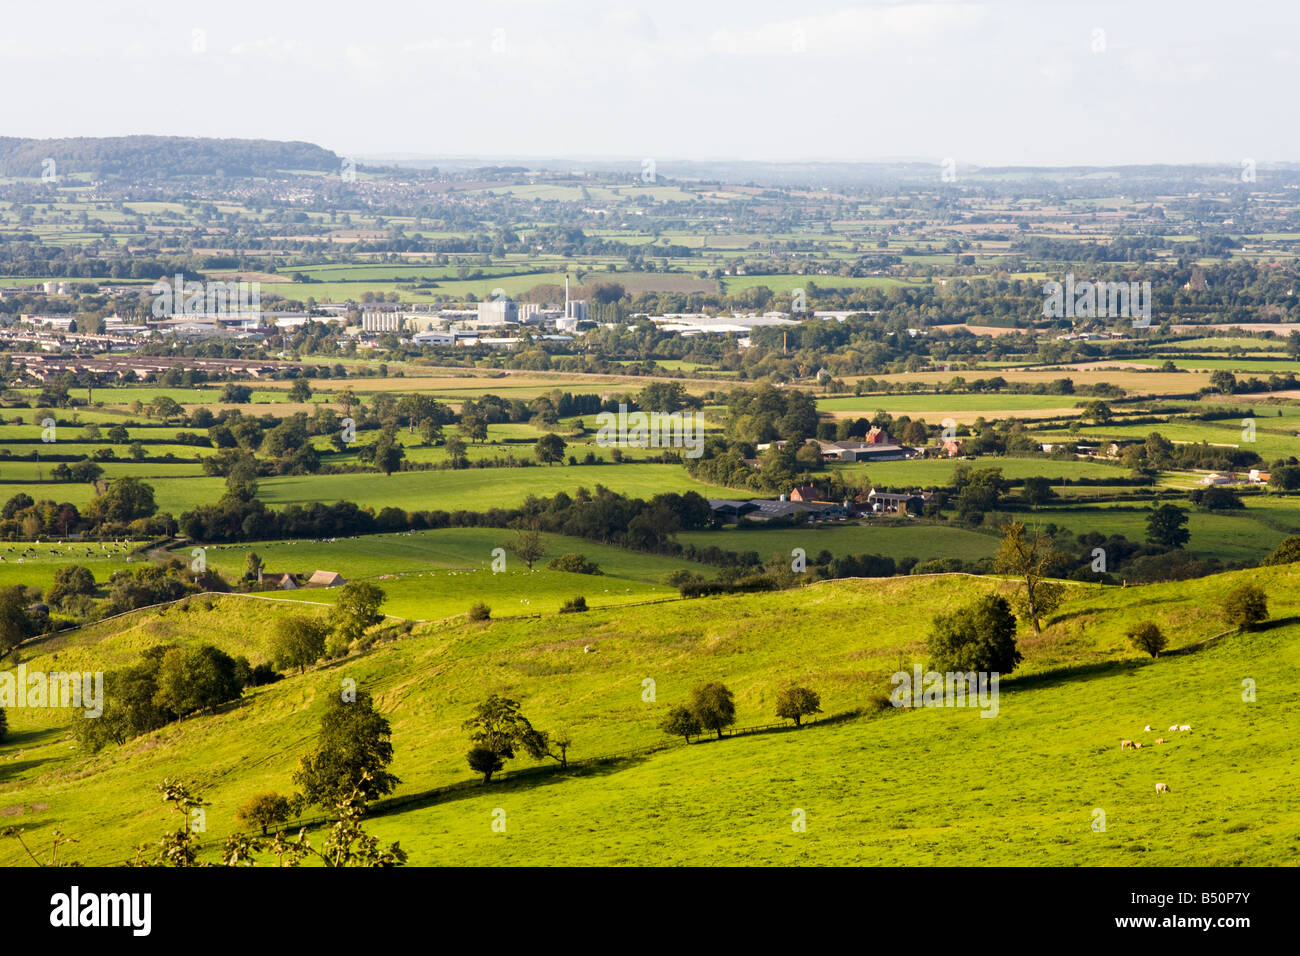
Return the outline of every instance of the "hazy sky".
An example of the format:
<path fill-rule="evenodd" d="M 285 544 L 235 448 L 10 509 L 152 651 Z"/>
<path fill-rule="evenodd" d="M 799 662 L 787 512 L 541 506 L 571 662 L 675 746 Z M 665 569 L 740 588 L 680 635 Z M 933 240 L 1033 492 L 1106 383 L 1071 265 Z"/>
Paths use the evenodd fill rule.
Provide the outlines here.
<path fill-rule="evenodd" d="M 291 3 L 274 0 L 0 0 L 0 66 L 8 82 L 0 111 L 0 135 L 54 136 L 144 133 L 310 140 L 342 154 L 601 156 L 716 159 L 909 159 L 984 164 L 1300 161 L 1299 0 L 1132 0 L 1116 3 L 1022 0 L 929 3 L 886 0 L 661 0 L 655 3 L 581 0 L 478 0 L 468 3 L 331 0 Z"/>

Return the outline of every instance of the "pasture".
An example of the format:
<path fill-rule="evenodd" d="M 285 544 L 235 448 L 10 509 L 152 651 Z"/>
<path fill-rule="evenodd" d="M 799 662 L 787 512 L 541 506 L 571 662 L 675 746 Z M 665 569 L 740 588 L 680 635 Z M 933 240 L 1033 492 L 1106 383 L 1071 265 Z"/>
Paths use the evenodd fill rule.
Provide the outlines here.
<path fill-rule="evenodd" d="M 162 831 L 165 817 L 152 788 L 164 776 L 192 778 L 211 802 L 205 843 L 215 848 L 234 827 L 233 809 L 255 791 L 291 792 L 289 775 L 313 738 L 321 708 L 346 676 L 372 694 L 392 725 L 399 796 L 467 778 L 461 722 L 474 704 L 493 691 L 517 697 L 538 727 L 572 729 L 574 759 L 648 746 L 670 748 L 586 773 L 509 781 L 368 821 L 376 836 L 401 840 L 413 864 L 589 862 L 1008 863 L 1133 863 L 1244 863 L 1282 862 L 1295 853 L 1297 796 L 1290 782 L 1294 743 L 1289 729 L 1300 700 L 1291 676 L 1300 660 L 1300 591 L 1294 569 L 1272 568 L 1168 585 L 1114 589 L 1078 584 L 1037 640 L 1021 631 L 1022 667 L 1002 684 L 997 718 L 981 719 L 976 709 L 920 709 L 780 734 L 674 747 L 655 725 L 697 682 L 722 679 L 736 692 L 738 726 L 771 722 L 775 692 L 790 679 L 818 689 L 828 715 L 852 710 L 889 685 L 886 675 L 922 660 L 929 619 L 997 586 L 995 580 L 948 575 L 818 584 L 801 593 L 740 595 L 544 618 L 426 625 L 365 652 L 252 691 L 237 705 L 177 723 L 91 757 L 70 747 L 63 710 L 10 710 L 11 737 L 0 747 L 0 808 L 38 844 L 54 825 L 79 839 L 71 855 L 86 864 L 118 861 Z M 210 597 L 44 639 L 24 652 L 29 670 L 117 668 L 152 644 L 208 642 L 256 661 L 264 658 L 272 624 L 291 605 L 240 597 Z M 1223 629 L 1213 611 L 1226 588 L 1246 579 L 1265 587 L 1276 626 L 1192 650 L 1191 645 Z M 1172 652 L 1153 662 L 1130 649 L 1123 633 L 1141 620 L 1154 620 L 1170 635 Z M 1175 721 L 1195 728 L 1163 747 L 1122 754 L 1118 741 Z M 505 807 L 508 835 L 492 834 L 490 810 Z M 791 810 L 807 810 L 808 834 L 791 833 Z M 1257 681 L 1258 702 L 1242 701 L 1241 676 Z M 21 850 L 0 842 L 0 863 L 17 864 Z M 1105 835 L 1090 830 L 1096 806 L 1108 814 Z M 1173 792 L 1156 803 L 1155 781 L 1167 781 Z M 642 693 L 647 676 L 656 684 L 653 701 Z"/>

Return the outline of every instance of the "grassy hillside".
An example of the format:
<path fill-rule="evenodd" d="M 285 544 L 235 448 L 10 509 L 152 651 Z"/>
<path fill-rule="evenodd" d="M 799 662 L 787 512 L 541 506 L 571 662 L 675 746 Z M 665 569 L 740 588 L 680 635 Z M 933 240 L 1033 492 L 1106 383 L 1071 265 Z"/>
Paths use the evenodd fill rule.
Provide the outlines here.
<path fill-rule="evenodd" d="M 527 778 L 370 821 L 375 834 L 401 840 L 413 863 L 673 862 L 986 863 L 1029 862 L 1276 862 L 1295 852 L 1297 799 L 1290 785 L 1300 625 L 1289 623 L 1149 663 L 1128 647 L 1123 633 L 1138 620 L 1155 619 L 1179 649 L 1223 629 L 1213 610 L 1228 585 L 1249 578 L 1266 587 L 1274 619 L 1300 615 L 1300 573 L 1276 567 L 1168 585 L 1108 589 L 1080 584 L 1038 640 L 1021 634 L 1024 666 L 1002 685 L 1000 715 L 991 721 L 970 710 L 895 712 L 787 733 L 676 747 L 585 775 Z M 668 742 L 655 726 L 701 680 L 722 679 L 736 692 L 739 725 L 771 723 L 776 692 L 789 679 L 817 688 L 828 714 L 853 710 L 886 687 L 888 673 L 922 659 L 930 618 L 999 585 L 990 578 L 936 576 L 827 582 L 802 592 L 733 596 L 536 619 L 422 625 L 413 634 L 256 691 L 222 713 L 192 718 L 91 757 L 72 749 L 63 711 L 10 710 L 11 737 L 0 747 L 0 812 L 38 841 L 55 826 L 79 838 L 75 857 L 89 863 L 122 860 L 133 844 L 158 837 L 164 816 L 152 787 L 166 775 L 195 780 L 209 798 L 208 842 L 215 845 L 234 828 L 234 807 L 261 789 L 289 792 L 296 759 L 311 746 L 321 711 L 346 677 L 372 693 L 392 724 L 400 796 L 465 779 L 463 720 L 474 704 L 493 691 L 516 696 L 538 727 L 572 730 L 575 759 Z M 156 642 L 208 642 L 262 660 L 271 623 L 288 604 L 217 596 L 102 624 L 29 647 L 29 670 L 116 668 Z M 1120 754 L 1118 740 L 1179 721 L 1194 726 L 1167 746 Z M 492 834 L 490 812 L 507 810 L 507 835 Z M 1241 703 L 1242 678 L 1258 683 L 1258 703 Z M 808 812 L 807 834 L 789 829 L 795 806 Z M 1107 834 L 1089 830 L 1095 806 L 1107 811 Z M 0 864 L 21 861 L 17 844 L 0 843 Z M 1168 782 L 1174 792 L 1155 804 L 1155 781 Z M 655 681 L 656 701 L 642 700 L 646 678 Z"/>

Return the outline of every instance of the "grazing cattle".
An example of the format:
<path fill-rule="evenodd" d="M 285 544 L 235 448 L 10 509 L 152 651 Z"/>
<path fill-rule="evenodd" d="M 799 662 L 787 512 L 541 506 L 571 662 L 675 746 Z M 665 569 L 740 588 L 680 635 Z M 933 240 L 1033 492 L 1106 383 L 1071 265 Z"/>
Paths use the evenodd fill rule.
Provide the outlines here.
<path fill-rule="evenodd" d="M 1187 724 L 1178 726 L 1178 731 L 1191 731 L 1191 726 Z"/>
<path fill-rule="evenodd" d="M 1134 748 L 1135 746 L 1134 742 L 1130 740 L 1124 739 L 1121 742 L 1121 750 L 1125 749 Z"/>
<path fill-rule="evenodd" d="M 1158 745 L 1161 744 L 1165 743 L 1165 739 L 1163 738 L 1157 738 L 1154 743 Z"/>
<path fill-rule="evenodd" d="M 1156 793 L 1167 793 L 1171 792 L 1167 784 L 1162 782 L 1157 782 L 1155 785 L 1155 789 Z"/>

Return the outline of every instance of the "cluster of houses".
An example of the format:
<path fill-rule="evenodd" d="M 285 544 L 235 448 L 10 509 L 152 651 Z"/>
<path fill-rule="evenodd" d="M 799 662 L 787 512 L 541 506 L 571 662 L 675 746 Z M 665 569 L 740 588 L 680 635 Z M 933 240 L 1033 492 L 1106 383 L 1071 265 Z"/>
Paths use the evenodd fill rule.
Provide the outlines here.
<path fill-rule="evenodd" d="M 885 430 L 873 426 L 863 440 L 827 441 L 808 438 L 806 443 L 816 445 L 819 449 L 823 461 L 832 461 L 845 463 L 904 460 L 923 456 L 923 451 L 894 441 Z M 773 447 L 784 448 L 790 444 L 786 440 L 757 444 L 757 451 L 761 453 Z M 944 452 L 951 455 L 959 453 L 960 441 L 945 443 Z M 760 465 L 759 459 L 748 459 L 748 463 L 755 467 Z M 946 445 L 952 445 L 951 451 Z"/>
<path fill-rule="evenodd" d="M 1235 472 L 1217 473 L 1212 473 L 1200 479 L 1200 483 L 1207 486 L 1218 486 L 1244 484 L 1260 485 L 1267 484 L 1271 477 L 1271 472 L 1255 469 L 1251 469 L 1248 474 L 1244 477 Z"/>
<path fill-rule="evenodd" d="M 316 570 L 310 576 L 296 575 L 292 573 L 269 574 L 259 570 L 257 583 L 261 589 L 271 589 L 294 590 L 304 588 L 328 588 L 344 585 L 346 582 L 340 573 L 323 570 Z"/>
<path fill-rule="evenodd" d="M 815 485 L 795 487 L 788 495 L 783 494 L 777 499 L 751 499 L 745 500 L 709 499 L 709 504 L 715 518 L 720 524 L 733 524 L 743 520 L 763 523 L 791 519 L 803 513 L 811 523 L 844 520 L 873 515 L 918 515 L 933 498 L 932 492 L 889 493 L 872 489 L 863 500 L 832 501 Z"/>

